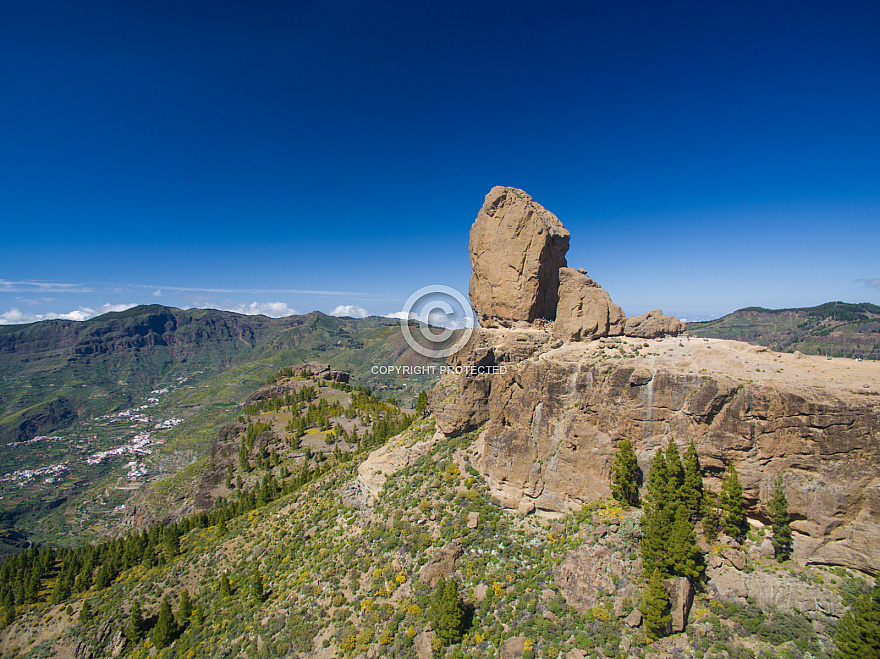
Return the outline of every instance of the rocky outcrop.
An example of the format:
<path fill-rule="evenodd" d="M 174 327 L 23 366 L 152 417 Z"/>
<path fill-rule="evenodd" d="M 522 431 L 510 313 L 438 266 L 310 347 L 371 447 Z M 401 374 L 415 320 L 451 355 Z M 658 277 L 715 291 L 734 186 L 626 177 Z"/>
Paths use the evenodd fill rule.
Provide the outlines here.
<path fill-rule="evenodd" d="M 688 579 L 683 577 L 676 577 L 678 578 L 666 579 L 663 583 L 669 597 L 670 613 L 670 632 L 677 633 L 684 631 L 693 600 L 693 587 Z"/>
<path fill-rule="evenodd" d="M 626 336 L 642 338 L 655 338 L 667 335 L 676 336 L 685 330 L 686 325 L 678 319 L 672 316 L 664 316 L 661 310 L 657 309 L 648 312 L 641 316 L 634 316 L 626 319 L 623 332 Z"/>
<path fill-rule="evenodd" d="M 436 420 L 438 429 L 447 435 L 458 435 L 480 426 L 489 419 L 489 395 L 493 374 L 486 371 L 496 366 L 500 372 L 532 356 L 558 346 L 546 332 L 537 330 L 527 330 L 514 332 L 494 333 L 478 329 L 472 336 L 467 348 L 449 358 L 448 365 L 467 376 L 442 378 L 429 393 L 429 404 Z"/>
<path fill-rule="evenodd" d="M 511 326 L 517 321 L 533 322 L 538 319 L 555 319 L 558 296 L 559 268 L 566 266 L 565 256 L 569 243 L 569 233 L 555 215 L 544 208 L 523 191 L 509 187 L 495 186 L 487 195 L 470 231 L 470 254 L 472 273 L 469 291 L 472 306 L 482 326 Z"/>
<path fill-rule="evenodd" d="M 641 571 L 641 561 L 634 562 L 625 559 L 623 550 L 605 544 L 586 544 L 570 552 L 554 572 L 554 581 L 567 603 L 575 608 L 582 614 L 586 614 L 592 608 L 601 604 L 603 596 L 612 595 L 617 602 L 626 599 L 637 603 L 640 591 L 635 582 Z"/>
<path fill-rule="evenodd" d="M 332 382 L 345 383 L 349 382 L 349 375 L 347 372 L 331 368 L 329 364 L 315 361 L 312 361 L 292 368 L 297 375 L 310 375 L 318 379 Z"/>
<path fill-rule="evenodd" d="M 628 322 L 621 308 L 613 303 L 608 293 L 603 289 L 581 269 L 561 268 L 559 272 L 559 298 L 553 332 L 554 336 L 565 341 L 586 341 L 609 336 L 618 336 L 624 333 L 624 323 Z"/>
<path fill-rule="evenodd" d="M 438 432 L 428 439 L 417 442 L 411 434 L 405 432 L 396 436 L 383 446 L 372 452 L 358 467 L 358 479 L 371 497 L 377 497 L 383 488 L 388 476 L 413 463 L 429 452 L 439 440 L 443 438 L 443 434 Z"/>
<path fill-rule="evenodd" d="M 453 543 L 437 551 L 434 555 L 419 571 L 419 580 L 433 588 L 438 583 L 441 578 L 448 578 L 455 570 L 457 560 L 461 557 L 463 550 L 459 545 Z"/>
<path fill-rule="evenodd" d="M 677 318 L 664 316 L 659 310 L 628 320 L 619 306 L 613 303 L 609 295 L 585 271 L 568 268 L 565 257 L 569 244 L 570 234 L 555 215 L 536 202 L 525 191 L 496 185 L 489 193 L 471 229 L 469 246 L 472 271 L 469 290 L 472 307 L 482 327 L 521 327 L 540 321 L 555 321 L 553 335 L 564 341 L 589 341 L 601 337 L 626 335 L 644 338 L 680 333 L 685 327 Z"/>
<path fill-rule="evenodd" d="M 539 514 L 558 514 L 610 495 L 609 479 L 616 441 L 631 440 L 645 474 L 657 449 L 674 437 L 683 452 L 691 440 L 697 447 L 708 486 L 719 489 L 721 473 L 729 463 L 737 466 L 751 516 L 759 518 L 777 474 L 783 474 L 795 538 L 795 558 L 802 562 L 840 564 L 876 574 L 880 568 L 880 408 L 875 398 L 858 394 L 863 385 L 880 381 L 880 364 L 771 353 L 732 341 L 661 339 L 644 348 L 644 339 L 621 338 L 611 342 L 553 344 L 550 335 L 537 331 L 482 329 L 469 350 L 455 357 L 458 362 L 502 367 L 498 372 L 479 376 L 446 373 L 431 396 L 438 428 L 453 436 L 483 426 L 476 448 L 476 464 L 503 505 L 516 511 L 523 501 L 534 505 Z M 518 334 L 527 337 L 528 350 L 516 353 L 502 347 L 520 344 Z"/>
<path fill-rule="evenodd" d="M 798 611 L 805 613 L 837 618 L 841 616 L 845 609 L 841 597 L 830 588 L 784 571 L 772 572 L 764 571 L 744 572 L 728 567 L 708 567 L 708 590 L 713 598 L 724 602 L 733 601 L 745 604 L 749 599 L 764 609 L 772 605 L 785 612 Z"/>

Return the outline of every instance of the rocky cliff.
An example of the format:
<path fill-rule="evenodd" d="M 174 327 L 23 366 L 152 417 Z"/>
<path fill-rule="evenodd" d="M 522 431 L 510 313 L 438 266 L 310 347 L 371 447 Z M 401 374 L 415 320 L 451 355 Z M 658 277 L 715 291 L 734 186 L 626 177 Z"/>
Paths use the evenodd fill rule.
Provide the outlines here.
<path fill-rule="evenodd" d="M 568 236 L 558 219 L 519 190 L 498 187 L 490 192 L 471 233 L 471 300 L 485 327 L 474 334 L 467 348 L 450 359 L 458 369 L 446 373 L 431 393 L 431 405 L 439 430 L 450 436 L 483 427 L 474 451 L 477 466 L 505 507 L 555 516 L 610 494 L 610 472 L 617 441 L 631 440 L 645 475 L 657 448 L 675 440 L 682 451 L 694 441 L 710 487 L 718 488 L 720 475 L 730 463 L 737 467 L 754 524 L 762 524 L 762 509 L 777 474 L 783 476 L 795 533 L 795 557 L 805 563 L 841 564 L 876 574 L 880 569 L 880 364 L 771 353 L 768 349 L 726 340 L 672 338 L 684 330 L 684 323 L 657 310 L 629 319 L 587 272 L 564 267 L 564 250 L 554 248 L 554 236 Z M 555 311 L 533 314 L 537 301 L 555 298 Z M 556 280 L 546 275 L 548 268 L 557 272 Z"/>
<path fill-rule="evenodd" d="M 719 477 L 728 463 L 737 466 L 754 522 L 762 523 L 761 508 L 778 473 L 783 475 L 795 532 L 795 557 L 803 562 L 838 564 L 876 573 L 880 565 L 880 364 L 774 353 L 741 342 L 668 338 L 647 341 L 625 337 L 559 345 L 548 332 L 481 329 L 468 349 L 456 356 L 454 363 L 466 366 L 499 366 L 497 374 L 445 374 L 431 394 L 431 404 L 439 429 L 451 436 L 484 426 L 476 447 L 478 467 L 506 507 L 561 513 L 610 494 L 610 470 L 617 440 L 631 439 L 645 474 L 657 448 L 673 438 L 683 450 L 694 440 L 710 487 L 719 488 Z"/>

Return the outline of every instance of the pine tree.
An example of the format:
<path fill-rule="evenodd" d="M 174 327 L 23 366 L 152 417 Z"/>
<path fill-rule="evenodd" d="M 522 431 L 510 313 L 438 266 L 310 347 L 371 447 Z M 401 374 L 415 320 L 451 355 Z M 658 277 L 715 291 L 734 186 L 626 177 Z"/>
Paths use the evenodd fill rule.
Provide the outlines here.
<path fill-rule="evenodd" d="M 107 588 L 112 582 L 113 578 L 106 563 L 101 565 L 100 569 L 97 572 L 95 579 L 95 585 L 96 589 L 101 590 Z"/>
<path fill-rule="evenodd" d="M 774 483 L 768 508 L 768 515 L 773 533 L 772 543 L 775 556 L 780 563 L 790 557 L 791 551 L 792 535 L 787 501 L 784 491 L 784 483 L 781 475 L 778 475 Z"/>
<path fill-rule="evenodd" d="M 702 528 L 708 540 L 715 542 L 720 531 L 720 520 L 718 510 L 718 495 L 711 490 L 705 490 L 702 499 L 702 508 L 701 512 L 702 520 Z"/>
<path fill-rule="evenodd" d="M 83 603 L 78 616 L 78 622 L 82 623 L 86 623 L 91 620 L 93 615 L 91 606 L 88 600 L 85 600 Z"/>
<path fill-rule="evenodd" d="M 735 538 L 742 538 L 746 531 L 746 522 L 742 489 L 735 466 L 731 463 L 727 469 L 722 483 L 722 487 L 719 499 L 719 504 L 722 511 L 722 524 L 725 534 Z"/>
<path fill-rule="evenodd" d="M 646 574 L 657 568 L 665 571 L 668 548 L 669 536 L 673 520 L 669 508 L 667 488 L 667 467 L 664 452 L 661 447 L 655 456 L 648 474 L 648 495 L 645 502 L 645 513 L 642 519 L 642 526 L 644 534 L 641 544 L 642 549 L 643 567 Z"/>
<path fill-rule="evenodd" d="M 204 610 L 202 606 L 201 602 L 197 602 L 191 619 L 193 625 L 197 628 L 201 626 L 204 620 Z"/>
<path fill-rule="evenodd" d="M 871 657 L 880 657 L 880 587 L 874 587 L 867 593 L 862 595 L 851 608 L 841 619 L 834 636 L 834 642 L 837 647 L 836 659 L 867 659 Z"/>
<path fill-rule="evenodd" d="M 703 492 L 701 468 L 698 455 L 693 441 L 691 441 L 685 455 L 684 466 L 684 476 L 682 488 L 682 499 L 690 512 L 692 519 L 696 520 L 701 516 Z"/>
<path fill-rule="evenodd" d="M 164 545 L 167 559 L 171 559 L 177 556 L 180 552 L 180 545 L 179 538 L 176 532 L 172 531 L 167 531 L 164 537 Z"/>
<path fill-rule="evenodd" d="M 426 412 L 428 404 L 428 398 L 426 392 L 423 390 L 419 393 L 415 409 L 418 416 L 424 416 Z"/>
<path fill-rule="evenodd" d="M 639 486 L 641 478 L 641 473 L 639 469 L 636 456 L 629 440 L 623 440 L 618 445 L 611 476 L 612 484 L 612 494 L 614 498 L 622 503 L 634 506 L 639 505 Z"/>
<path fill-rule="evenodd" d="M 223 597 L 228 597 L 231 593 L 230 583 L 228 578 L 226 575 L 222 575 L 220 582 L 220 595 Z"/>
<path fill-rule="evenodd" d="M 218 530 L 217 532 L 219 537 L 225 536 L 227 532 L 227 527 L 225 517 L 221 516 L 220 520 L 218 524 Z"/>
<path fill-rule="evenodd" d="M 666 482 L 667 502 L 674 512 L 677 508 L 679 503 L 682 499 L 682 490 L 684 482 L 684 469 L 681 462 L 677 445 L 674 440 L 670 439 L 667 446 L 665 459 L 666 465 Z"/>
<path fill-rule="evenodd" d="M 181 595 L 178 612 L 178 621 L 180 625 L 185 625 L 192 615 L 192 605 L 188 591 L 188 590 L 184 588 Z"/>
<path fill-rule="evenodd" d="M 458 641 L 462 635 L 465 611 L 460 596 L 457 582 L 453 579 L 446 581 L 441 577 L 434 591 L 427 615 L 433 630 L 443 647 Z"/>
<path fill-rule="evenodd" d="M 648 503 L 653 507 L 658 508 L 662 508 L 666 501 L 667 473 L 667 466 L 663 449 L 658 447 L 658 451 L 653 460 L 648 476 Z"/>
<path fill-rule="evenodd" d="M 127 639 L 133 644 L 137 644 L 142 637 L 144 630 L 144 623 L 141 606 L 139 600 L 135 600 L 130 613 L 128 623 L 124 632 Z"/>
<path fill-rule="evenodd" d="M 262 576 L 259 571 L 256 571 L 254 575 L 252 576 L 250 584 L 250 593 L 252 598 L 258 602 L 263 602 L 265 599 L 265 594 Z"/>
<path fill-rule="evenodd" d="M 163 600 L 159 610 L 157 621 L 152 633 L 152 643 L 159 649 L 163 649 L 172 643 L 176 638 L 178 631 L 177 625 L 172 612 L 170 604 L 166 596 Z"/>
<path fill-rule="evenodd" d="M 667 574 L 687 577 L 692 580 L 699 579 L 704 569 L 703 564 L 702 553 L 696 541 L 694 526 L 690 516 L 690 511 L 685 504 L 680 503 L 677 510 L 672 528 L 670 532 L 667 559 Z"/>
<path fill-rule="evenodd" d="M 660 570 L 655 568 L 650 577 L 647 588 L 640 605 L 640 610 L 643 616 L 646 634 L 649 639 L 656 640 L 668 633 L 669 624 L 671 620 L 669 597 L 664 585 L 663 576 Z"/>

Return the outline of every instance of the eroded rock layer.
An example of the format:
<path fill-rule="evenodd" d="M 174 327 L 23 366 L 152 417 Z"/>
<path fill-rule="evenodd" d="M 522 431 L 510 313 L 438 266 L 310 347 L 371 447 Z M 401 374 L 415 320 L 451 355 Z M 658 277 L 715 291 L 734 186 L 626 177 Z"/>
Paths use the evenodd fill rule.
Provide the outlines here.
<path fill-rule="evenodd" d="M 631 439 L 645 474 L 657 448 L 674 439 L 682 450 L 694 440 L 710 487 L 719 488 L 719 477 L 728 463 L 736 464 L 752 516 L 759 519 L 776 475 L 782 473 L 795 531 L 795 557 L 804 562 L 839 564 L 875 573 L 880 566 L 880 364 L 778 354 L 734 341 L 620 338 L 562 345 L 545 331 L 482 330 L 477 333 L 468 350 L 456 356 L 456 363 L 470 367 L 461 374 L 445 374 L 430 396 L 439 429 L 454 436 L 485 424 L 476 446 L 478 467 L 504 505 L 518 510 L 524 502 L 547 514 L 564 512 L 610 494 L 609 480 L 616 440 Z M 497 373 L 484 372 L 493 365 Z"/>

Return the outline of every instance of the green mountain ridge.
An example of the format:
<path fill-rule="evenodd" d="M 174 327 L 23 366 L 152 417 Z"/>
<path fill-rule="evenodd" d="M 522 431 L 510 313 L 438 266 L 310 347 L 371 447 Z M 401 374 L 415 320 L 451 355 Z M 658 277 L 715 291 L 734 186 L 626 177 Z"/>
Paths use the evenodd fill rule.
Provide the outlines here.
<path fill-rule="evenodd" d="M 137 307 L 121 312 L 113 312 L 85 321 L 54 320 L 0 328 L 0 376 L 2 383 L 0 402 L 0 442 L 17 441 L 63 428 L 79 417 L 99 414 L 132 404 L 137 397 L 178 377 L 203 369 L 211 376 L 234 366 L 264 360 L 277 367 L 317 359 L 350 372 L 357 383 L 392 392 L 396 390 L 399 397 L 414 397 L 429 381 L 414 375 L 409 381 L 392 381 L 387 377 L 375 377 L 370 371 L 371 364 L 425 364 L 427 360 L 414 352 L 404 343 L 397 320 L 374 317 L 365 319 L 335 318 L 318 312 L 278 319 L 211 310 L 184 310 L 154 305 Z M 50 415 L 37 406 L 63 398 L 56 414 Z"/>
<path fill-rule="evenodd" d="M 880 360 L 880 306 L 865 302 L 856 304 L 837 301 L 811 307 L 772 310 L 759 307 L 746 307 L 716 320 L 688 323 L 687 331 L 691 336 L 736 340 L 766 346 L 781 353 L 799 351 L 805 354 Z"/>

